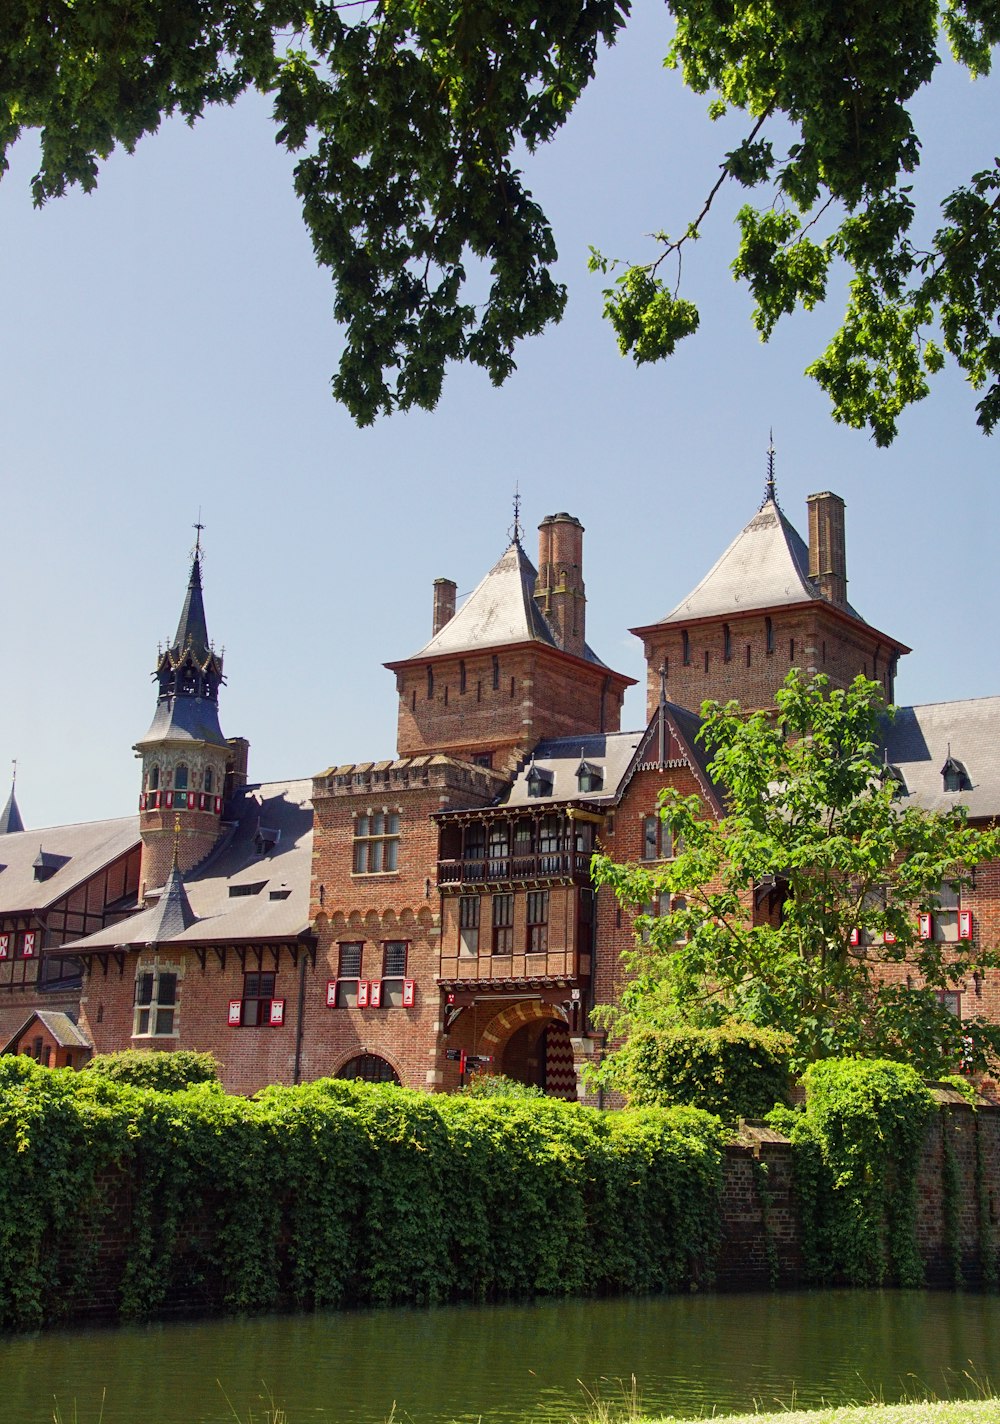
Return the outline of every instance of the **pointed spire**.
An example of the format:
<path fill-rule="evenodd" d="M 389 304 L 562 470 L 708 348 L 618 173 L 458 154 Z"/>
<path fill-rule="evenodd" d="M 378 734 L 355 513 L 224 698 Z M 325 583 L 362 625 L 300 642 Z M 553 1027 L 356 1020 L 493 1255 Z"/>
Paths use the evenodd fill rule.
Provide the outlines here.
<path fill-rule="evenodd" d="M 198 919 L 191 907 L 177 863 L 175 838 L 175 859 L 160 897 L 149 912 L 149 920 L 142 925 L 147 942 L 155 946 L 173 939 Z"/>
<path fill-rule="evenodd" d="M 777 505 L 775 473 L 775 450 L 773 440 L 773 427 L 769 431 L 769 445 L 767 453 L 768 462 L 764 496 L 760 506 L 762 510 L 770 501 Z"/>
<path fill-rule="evenodd" d="M 194 549 L 187 591 L 172 647 L 174 654 L 180 654 L 189 649 L 197 662 L 204 662 L 211 651 L 208 635 L 202 592 L 200 534 L 201 528 L 199 524 L 198 541 Z"/>
<path fill-rule="evenodd" d="M 20 832 L 24 830 L 23 822 L 16 801 L 15 792 L 17 763 L 15 759 L 12 763 L 12 781 L 10 793 L 6 803 L 0 815 L 0 835 Z"/>

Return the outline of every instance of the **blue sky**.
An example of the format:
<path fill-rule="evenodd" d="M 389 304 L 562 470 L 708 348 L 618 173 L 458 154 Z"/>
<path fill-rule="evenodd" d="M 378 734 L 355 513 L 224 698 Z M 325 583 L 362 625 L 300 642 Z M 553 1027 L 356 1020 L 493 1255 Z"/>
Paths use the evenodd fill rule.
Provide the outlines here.
<path fill-rule="evenodd" d="M 601 280 L 586 273 L 588 245 L 636 261 L 651 251 L 642 234 L 682 228 L 698 210 L 738 130 L 708 123 L 704 102 L 660 66 L 669 38 L 666 9 L 644 2 L 560 137 L 525 164 L 529 184 L 553 219 L 571 305 L 562 324 L 520 348 L 517 374 L 499 391 L 479 372 L 454 369 L 436 412 L 399 415 L 360 432 L 328 393 L 340 348 L 328 275 L 316 269 L 291 185 L 291 159 L 275 147 L 266 103 L 253 95 L 189 129 L 177 122 L 104 166 L 98 190 L 31 208 L 32 140 L 23 140 L 0 187 L 0 372 L 7 614 L 0 629 L 5 695 L 0 706 L 0 781 L 17 757 L 19 803 L 29 828 L 132 812 L 139 778 L 131 747 L 151 720 L 156 644 L 174 633 L 199 511 L 206 528 L 205 600 L 212 636 L 227 649 L 222 728 L 249 739 L 254 780 L 308 775 L 334 762 L 390 756 L 395 748 L 395 686 L 382 662 L 415 653 L 430 635 L 432 579 L 451 576 L 466 594 L 504 550 L 518 483 L 530 554 L 543 516 L 566 509 L 584 522 L 589 641 L 605 662 L 641 679 L 641 645 L 626 629 L 656 620 L 685 595 L 757 508 L 763 489 L 769 426 L 775 430 L 779 500 L 803 533 L 806 494 L 832 488 L 847 500 L 849 597 L 866 619 L 915 648 L 902 663 L 896 691 L 901 702 L 937 701 L 1000 692 L 996 652 L 997 447 L 974 426 L 975 395 L 953 371 L 937 379 L 931 399 L 908 414 L 890 451 L 832 423 L 824 395 L 800 374 L 836 327 L 839 305 L 791 319 L 762 347 L 749 322 L 749 298 L 729 277 L 737 194 L 716 204 L 705 238 L 685 255 L 685 291 L 702 305 L 702 330 L 667 364 L 638 370 L 620 356 L 601 314 Z M 917 111 L 925 146 L 921 181 L 939 188 L 993 162 L 996 92 L 947 63 Z M 625 726 L 644 721 L 639 689 L 626 702 Z"/>

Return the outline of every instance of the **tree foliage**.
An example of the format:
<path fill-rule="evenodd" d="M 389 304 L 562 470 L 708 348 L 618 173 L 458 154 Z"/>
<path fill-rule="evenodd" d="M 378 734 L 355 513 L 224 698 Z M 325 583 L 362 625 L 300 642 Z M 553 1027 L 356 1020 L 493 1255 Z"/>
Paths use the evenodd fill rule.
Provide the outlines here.
<path fill-rule="evenodd" d="M 0 173 L 10 147 L 25 129 L 41 132 L 41 163 L 32 185 L 37 204 L 75 184 L 94 188 L 101 162 L 119 145 L 130 151 L 169 114 L 195 122 L 207 108 L 253 88 L 271 97 L 278 142 L 298 156 L 294 180 L 318 261 L 331 271 L 347 340 L 332 390 L 362 425 L 395 408 L 435 406 L 448 361 L 471 361 L 499 384 L 513 371 L 516 343 L 561 317 L 567 293 L 552 273 L 557 250 L 550 222 L 524 183 L 520 155 L 555 136 L 595 71 L 601 44 L 612 44 L 629 17 L 630 0 L 475 0 L 309 0 L 47 0 L 13 0 L 0 11 Z M 746 116 L 748 135 L 724 157 L 700 215 L 658 235 L 659 250 L 648 262 L 626 263 L 606 295 L 606 310 L 623 350 L 640 362 L 662 359 L 699 326 L 699 312 L 664 263 L 697 237 L 721 186 L 730 182 L 762 193 L 760 205 L 741 208 L 734 272 L 755 298 L 754 322 L 765 340 L 782 314 L 823 301 L 833 264 L 846 264 L 851 289 L 843 323 L 809 372 L 829 394 L 835 418 L 891 442 L 902 409 L 927 394 L 929 377 L 951 356 L 983 396 L 977 419 L 988 432 L 1000 416 L 1000 169 L 984 167 L 942 198 L 938 216 L 917 212 L 908 179 L 918 166 L 920 144 L 909 106 L 940 64 L 942 40 L 974 78 L 988 74 L 1000 27 L 996 0 L 891 0 L 878 6 L 832 0 L 667 0 L 676 31 L 666 62 L 696 92 L 710 94 L 713 118 L 730 109 Z M 485 301 L 470 296 L 470 261 L 489 270 Z M 605 272 L 618 264 L 594 252 L 591 265 Z"/>
<path fill-rule="evenodd" d="M 733 1017 L 785 1031 L 794 1041 L 793 1070 L 824 1057 L 853 1055 L 904 1060 L 934 1076 L 963 1064 L 980 1067 L 1000 1048 L 1000 1029 L 977 1017 L 959 1020 L 939 1001 L 941 992 L 999 962 L 994 946 L 920 939 L 917 914 L 939 909 L 943 889 L 972 886 L 977 864 L 1000 857 L 1000 830 L 971 828 L 964 807 L 933 813 L 911 804 L 880 753 L 885 717 L 879 684 L 859 677 L 848 690 L 831 690 L 823 675 L 808 681 L 793 669 L 777 694 L 777 714 L 743 714 L 738 704 L 705 703 L 701 738 L 711 753 L 710 772 L 726 796 L 727 812 L 719 821 L 708 817 L 698 797 L 662 792 L 660 814 L 672 833 L 676 857 L 651 869 L 595 858 L 595 873 L 628 907 L 662 904 L 662 913 L 639 915 L 636 947 L 626 956 L 629 978 L 618 1009 L 605 1010 L 618 1032 L 682 1023 L 715 1024 Z M 781 903 L 780 914 L 765 915 L 769 895 Z"/>

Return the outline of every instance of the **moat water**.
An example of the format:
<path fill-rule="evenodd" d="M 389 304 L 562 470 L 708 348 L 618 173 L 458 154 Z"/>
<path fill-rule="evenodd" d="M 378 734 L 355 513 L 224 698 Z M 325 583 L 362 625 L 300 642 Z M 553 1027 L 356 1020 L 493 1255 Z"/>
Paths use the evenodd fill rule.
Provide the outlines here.
<path fill-rule="evenodd" d="M 263 1424 L 270 1401 L 286 1410 L 288 1424 L 385 1424 L 446 1424 L 447 1420 L 507 1424 L 580 1419 L 596 1396 L 613 1403 L 636 1388 L 646 1412 L 693 1416 L 738 1410 L 923 1397 L 954 1398 L 1000 1390 L 1000 1298 L 912 1292 L 809 1294 L 710 1296 L 540 1303 L 536 1305 L 345 1313 L 51 1333 L 0 1340 L 0 1422 L 6 1424 L 236 1424 Z"/>

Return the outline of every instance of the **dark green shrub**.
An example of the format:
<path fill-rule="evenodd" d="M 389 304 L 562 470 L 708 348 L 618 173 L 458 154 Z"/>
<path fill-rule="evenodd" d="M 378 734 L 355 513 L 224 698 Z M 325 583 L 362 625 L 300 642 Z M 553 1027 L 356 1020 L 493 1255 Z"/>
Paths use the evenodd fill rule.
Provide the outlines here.
<path fill-rule="evenodd" d="M 787 1096 L 792 1038 L 781 1032 L 733 1020 L 715 1028 L 683 1026 L 638 1029 L 616 1053 L 613 1085 L 634 1106 L 685 1104 L 696 1106 L 733 1123 L 738 1117 L 761 1118 Z"/>
<path fill-rule="evenodd" d="M 200 1083 L 218 1082 L 218 1062 L 211 1053 L 187 1050 L 167 1051 L 141 1050 L 125 1050 L 96 1056 L 86 1066 L 85 1071 L 122 1083 L 163 1092 L 178 1092 Z"/>

